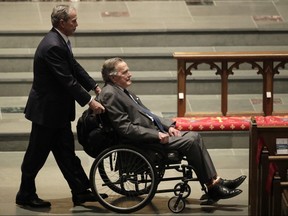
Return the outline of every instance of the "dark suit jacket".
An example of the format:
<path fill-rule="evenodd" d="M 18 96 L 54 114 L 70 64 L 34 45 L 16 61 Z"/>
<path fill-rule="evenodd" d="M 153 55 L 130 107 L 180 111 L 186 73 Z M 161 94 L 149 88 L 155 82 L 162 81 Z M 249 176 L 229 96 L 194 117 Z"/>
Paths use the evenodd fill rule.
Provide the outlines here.
<path fill-rule="evenodd" d="M 75 118 L 75 100 L 82 106 L 88 103 L 91 97 L 88 92 L 97 84 L 80 65 L 74 58 L 62 36 L 53 28 L 52 28 L 46 36 L 41 41 L 36 51 L 34 58 L 34 70 L 33 68 L 34 78 L 33 83 L 25 109 L 25 117 L 35 123 L 49 127 L 61 127 L 74 120 Z"/>
<path fill-rule="evenodd" d="M 139 110 L 138 106 L 129 96 L 124 93 L 122 89 L 110 83 L 103 87 L 99 97 L 100 102 L 102 103 L 106 110 L 109 119 L 113 127 L 117 132 L 122 139 L 126 141 L 139 141 L 147 143 L 155 142 L 159 142 L 158 132 L 157 128 L 151 120 L 146 114 Z M 172 121 L 159 117 L 163 126 L 166 130 L 173 125 Z M 135 94 L 131 93 L 134 99 L 138 101 L 142 106 L 144 106 L 139 98 Z"/>

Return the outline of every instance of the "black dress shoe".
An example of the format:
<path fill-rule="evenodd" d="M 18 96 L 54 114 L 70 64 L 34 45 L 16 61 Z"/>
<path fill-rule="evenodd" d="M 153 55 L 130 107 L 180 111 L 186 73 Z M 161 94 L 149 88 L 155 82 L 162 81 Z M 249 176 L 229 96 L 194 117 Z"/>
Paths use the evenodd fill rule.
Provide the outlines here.
<path fill-rule="evenodd" d="M 221 178 L 219 181 L 220 184 L 230 189 L 235 189 L 237 188 L 243 183 L 247 176 L 245 175 L 243 175 L 233 180 L 229 180 L 223 179 Z"/>
<path fill-rule="evenodd" d="M 19 205 L 25 206 L 29 206 L 33 208 L 47 208 L 51 206 L 51 203 L 47 201 L 45 201 L 37 197 L 33 197 L 35 198 L 25 199 L 16 199 L 16 204 Z"/>
<path fill-rule="evenodd" d="M 86 202 L 96 202 L 98 201 L 96 196 L 89 190 L 87 190 L 83 192 L 82 193 L 74 194 L 73 193 L 72 200 L 74 204 L 74 206 L 79 205 Z M 101 197 L 104 199 L 108 197 L 108 195 L 106 194 L 101 194 Z"/>
<path fill-rule="evenodd" d="M 236 196 L 243 192 L 239 189 L 230 189 L 218 183 L 208 189 L 208 194 L 210 198 L 214 200 L 225 199 L 231 198 Z"/>

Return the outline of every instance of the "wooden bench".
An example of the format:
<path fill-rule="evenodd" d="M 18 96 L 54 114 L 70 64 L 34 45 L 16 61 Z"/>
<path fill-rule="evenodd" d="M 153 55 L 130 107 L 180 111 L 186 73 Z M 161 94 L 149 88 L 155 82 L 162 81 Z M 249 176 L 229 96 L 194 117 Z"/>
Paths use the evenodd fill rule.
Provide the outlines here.
<path fill-rule="evenodd" d="M 281 204 L 282 195 L 285 189 L 288 189 L 287 171 L 288 165 L 288 156 L 281 157 L 271 156 L 270 158 L 269 156 L 269 161 L 276 162 L 278 169 L 275 174 L 272 181 L 271 189 L 271 193 L 269 197 L 270 199 L 269 208 L 268 212 L 269 212 L 271 216 L 277 215 L 281 215 L 282 203 Z M 285 175 L 283 174 L 285 171 Z"/>
<path fill-rule="evenodd" d="M 255 215 L 267 216 L 272 215 L 281 215 L 281 198 L 283 190 L 288 186 L 287 178 L 288 160 L 288 155 L 278 155 L 270 156 L 265 145 L 261 153 L 261 157 L 259 163 L 259 169 L 257 181 L 257 196 L 258 205 L 257 211 Z"/>
<path fill-rule="evenodd" d="M 234 71 L 238 69 L 241 64 L 250 64 L 252 69 L 259 75 L 262 75 L 263 90 L 262 91 L 262 101 L 263 113 L 249 113 L 253 115 L 261 115 L 265 116 L 270 115 L 276 115 L 273 109 L 273 99 L 274 95 L 273 86 L 274 75 L 279 74 L 279 70 L 286 67 L 285 66 L 288 62 L 288 52 L 272 51 L 266 52 L 175 52 L 173 55 L 177 62 L 177 79 L 178 83 L 177 92 L 177 116 L 182 117 L 186 116 L 186 76 L 191 75 L 193 70 L 197 70 L 199 65 L 205 64 L 209 66 L 211 71 L 217 70 L 215 74 L 220 76 L 221 84 L 221 116 L 231 115 L 228 111 L 228 77 L 234 74 Z M 244 109 L 242 115 L 249 115 Z"/>
<path fill-rule="evenodd" d="M 251 124 L 249 134 L 249 198 L 250 214 L 254 216 L 259 214 L 262 202 L 266 202 L 259 199 L 259 193 L 265 193 L 262 187 L 258 185 L 259 176 L 264 174 L 260 173 L 259 166 L 261 154 L 264 146 L 267 153 L 270 157 L 275 156 L 277 151 L 276 146 L 276 139 L 283 138 L 288 138 L 288 126 L 276 126 L 266 125 L 258 126 L 255 119 L 251 119 Z M 264 165 L 267 167 L 268 165 Z M 263 175 L 267 175 L 267 173 Z"/>

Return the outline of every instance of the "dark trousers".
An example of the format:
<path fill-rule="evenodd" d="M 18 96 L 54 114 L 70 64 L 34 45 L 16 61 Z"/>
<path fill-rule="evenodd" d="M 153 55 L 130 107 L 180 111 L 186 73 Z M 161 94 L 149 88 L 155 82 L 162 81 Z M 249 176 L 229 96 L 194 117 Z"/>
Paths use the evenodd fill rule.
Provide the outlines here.
<path fill-rule="evenodd" d="M 169 137 L 169 144 L 163 144 L 164 148 L 177 150 L 183 155 L 187 157 L 188 164 L 192 166 L 198 178 L 200 183 L 204 184 L 206 183 L 210 183 L 211 179 L 217 175 L 216 170 L 209 154 L 199 133 L 193 132 L 182 132 L 182 137 Z"/>
<path fill-rule="evenodd" d="M 75 148 L 74 137 L 71 128 L 71 123 L 67 124 L 67 126 L 63 128 L 49 128 L 39 125 L 32 123 L 32 128 L 30 136 L 29 144 L 25 154 L 21 168 L 22 173 L 21 182 L 19 193 L 22 198 L 36 195 L 36 191 L 35 180 L 36 176 L 45 163 L 45 162 L 51 150 L 58 165 L 64 177 L 68 183 L 72 193 L 79 193 L 89 188 L 89 180 L 85 172 L 82 167 L 80 159 L 76 156 L 75 152 Z"/>

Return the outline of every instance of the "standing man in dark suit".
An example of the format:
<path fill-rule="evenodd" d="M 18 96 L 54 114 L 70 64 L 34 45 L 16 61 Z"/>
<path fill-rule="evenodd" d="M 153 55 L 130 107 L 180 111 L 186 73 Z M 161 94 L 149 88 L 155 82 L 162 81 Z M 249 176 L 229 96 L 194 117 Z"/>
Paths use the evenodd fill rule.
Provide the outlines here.
<path fill-rule="evenodd" d="M 33 83 L 25 109 L 25 117 L 32 122 L 32 127 L 30 137 L 29 145 L 25 154 L 21 168 L 22 174 L 20 188 L 16 197 L 16 203 L 19 205 L 25 205 L 33 207 L 50 207 L 51 203 L 43 200 L 39 198 L 36 192 L 35 179 L 37 174 L 44 164 L 50 152 L 52 152 L 57 163 L 72 192 L 72 198 L 74 205 L 78 205 L 87 201 L 96 201 L 95 197 L 90 190 L 89 180 L 82 167 L 80 159 L 76 156 L 75 151 L 74 137 L 71 128 L 71 123 L 75 118 L 75 100 L 82 106 L 88 105 L 95 113 L 100 113 L 105 111 L 104 107 L 92 98 L 88 92 L 93 89 L 97 95 L 101 90 L 97 84 L 88 74 L 74 58 L 70 46 L 68 37 L 74 33 L 78 25 L 76 8 L 66 5 L 60 5 L 53 8 L 51 16 L 52 28 L 39 44 L 34 57 L 34 78 Z"/>
<path fill-rule="evenodd" d="M 128 66 L 121 58 L 113 58 L 105 61 L 102 70 L 102 75 L 105 85 L 99 95 L 99 99 L 105 108 L 108 117 L 113 127 L 119 136 L 120 140 L 130 144 L 140 143 L 143 149 L 146 144 L 146 148 L 152 145 L 157 145 L 162 148 L 177 150 L 182 155 L 186 156 L 188 162 L 193 168 L 200 182 L 207 187 L 209 197 L 215 200 L 231 198 L 243 192 L 236 188 L 247 178 L 244 175 L 232 180 L 223 179 L 218 176 L 208 152 L 199 134 L 194 132 L 181 132 L 175 128 L 175 122 L 159 117 L 150 112 L 142 103 L 140 99 L 135 95 L 126 89 L 132 84 L 131 78 L 132 76 Z"/>

